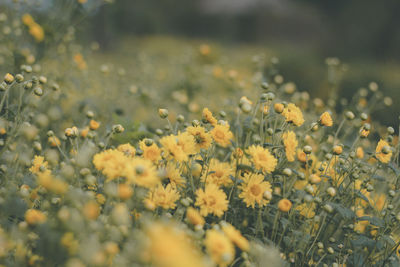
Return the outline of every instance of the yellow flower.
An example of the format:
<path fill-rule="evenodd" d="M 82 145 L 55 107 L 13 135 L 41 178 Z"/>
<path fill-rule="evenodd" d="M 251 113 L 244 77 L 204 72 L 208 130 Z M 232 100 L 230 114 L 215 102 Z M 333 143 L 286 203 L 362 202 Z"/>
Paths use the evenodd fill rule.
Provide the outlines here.
<path fill-rule="evenodd" d="M 177 144 L 182 148 L 183 152 L 187 154 L 188 155 L 192 155 L 196 153 L 196 146 L 195 139 L 192 135 L 187 132 L 182 132 L 184 133 L 179 133 L 177 136 Z"/>
<path fill-rule="evenodd" d="M 216 143 L 223 147 L 226 147 L 231 144 L 231 140 L 233 139 L 233 133 L 228 129 L 230 128 L 229 125 L 215 125 L 215 127 L 211 130 L 211 134 L 213 138 Z"/>
<path fill-rule="evenodd" d="M 320 123 L 325 126 L 330 127 L 333 125 L 333 121 L 330 114 L 328 112 L 324 112 L 320 117 Z"/>
<path fill-rule="evenodd" d="M 301 126 L 304 122 L 303 114 L 302 113 L 300 109 L 294 104 L 293 103 L 289 103 L 287 107 L 283 110 L 282 115 L 284 115 L 286 119 L 287 122 L 291 122 L 296 126 Z"/>
<path fill-rule="evenodd" d="M 186 187 L 186 179 L 183 177 L 182 177 L 181 173 L 174 163 L 168 163 L 166 167 L 166 177 L 169 181 L 170 184 L 174 187 Z"/>
<path fill-rule="evenodd" d="M 37 43 L 38 42 L 42 42 L 44 39 L 44 32 L 43 28 L 38 24 L 36 22 L 29 27 L 29 33 L 33 36 Z"/>
<path fill-rule="evenodd" d="M 92 220 L 96 220 L 100 214 L 100 208 L 97 202 L 93 201 L 90 201 L 84 205 L 83 208 L 83 214 L 87 219 Z"/>
<path fill-rule="evenodd" d="M 285 108 L 283 104 L 281 103 L 276 103 L 275 102 L 274 107 L 275 112 L 279 113 L 279 114 L 283 112 Z"/>
<path fill-rule="evenodd" d="M 122 144 L 117 147 L 117 150 L 122 152 L 127 156 L 134 157 L 136 152 L 136 150 L 133 146 L 128 143 L 124 144 Z"/>
<path fill-rule="evenodd" d="M 215 118 L 214 117 L 212 113 L 208 108 L 204 108 L 202 112 L 203 119 L 212 125 L 215 126 L 217 125 L 217 119 Z"/>
<path fill-rule="evenodd" d="M 68 188 L 68 184 L 61 180 L 53 177 L 50 170 L 45 170 L 45 171 L 37 173 L 37 180 L 38 184 L 42 186 L 46 189 L 56 194 L 64 194 L 67 192 Z"/>
<path fill-rule="evenodd" d="M 244 251 L 248 251 L 250 246 L 250 245 L 247 239 L 243 237 L 241 233 L 234 227 L 230 224 L 226 223 L 222 226 L 222 229 L 226 236 L 237 246 L 242 250 Z"/>
<path fill-rule="evenodd" d="M 192 225 L 197 226 L 203 227 L 203 226 L 205 223 L 205 221 L 203 217 L 195 208 L 190 207 L 187 209 L 186 216 L 187 219 Z"/>
<path fill-rule="evenodd" d="M 153 264 L 150 266 L 161 267 L 200 267 L 205 266 L 202 256 L 196 248 L 193 242 L 185 232 L 176 226 L 171 224 L 164 224 L 156 222 L 151 224 L 146 227 L 146 233 L 147 241 L 142 252 L 142 258 L 144 261 Z"/>
<path fill-rule="evenodd" d="M 208 174 L 204 174 L 201 179 L 201 181 L 207 184 L 209 183 L 213 183 L 217 185 L 218 186 L 227 186 L 232 184 L 233 182 L 230 176 L 234 175 L 234 172 L 230 164 L 225 162 L 220 162 L 216 159 L 212 158 L 214 159 L 211 159 L 209 165 Z"/>
<path fill-rule="evenodd" d="M 315 215 L 315 204 L 314 202 L 312 203 L 304 203 L 296 207 L 296 210 L 299 211 L 300 215 L 302 215 L 304 217 L 309 218 L 309 219 L 314 217 Z"/>
<path fill-rule="evenodd" d="M 208 253 L 211 257 L 214 262 L 220 266 L 227 266 L 233 261 L 235 253 L 234 247 L 231 241 L 222 233 L 216 230 L 212 229 L 206 232 L 206 237 L 204 241 L 206 249 Z"/>
<path fill-rule="evenodd" d="M 154 142 L 150 145 L 146 145 L 145 140 L 143 140 L 139 142 L 139 146 L 140 148 L 143 152 L 142 157 L 149 160 L 153 162 L 159 162 L 157 161 L 161 160 L 161 150 Z"/>
<path fill-rule="evenodd" d="M 392 152 L 388 143 L 385 141 L 381 139 L 378 143 L 377 147 L 376 148 L 376 157 L 383 163 L 387 163 L 391 160 L 392 154 Z"/>
<path fill-rule="evenodd" d="M 172 135 L 166 136 L 160 139 L 160 142 L 164 149 L 164 152 L 179 162 L 184 162 L 188 161 L 190 155 L 196 153 L 195 148 L 195 141 L 193 136 L 185 132 L 180 134 L 177 136 Z"/>
<path fill-rule="evenodd" d="M 25 221 L 29 224 L 33 225 L 34 224 L 40 224 L 44 223 L 47 219 L 46 215 L 41 212 L 41 211 L 34 209 L 28 209 L 25 213 Z"/>
<path fill-rule="evenodd" d="M 133 190 L 130 185 L 124 184 L 119 184 L 118 187 L 118 197 L 123 200 L 126 200 L 132 197 L 133 193 Z"/>
<path fill-rule="evenodd" d="M 280 211 L 284 212 L 288 212 L 291 208 L 292 206 L 292 202 L 290 200 L 286 199 L 281 199 L 278 203 L 278 207 Z"/>
<path fill-rule="evenodd" d="M 152 188 L 156 186 L 156 185 L 160 183 L 160 180 L 158 176 L 157 177 L 157 172 L 154 166 L 151 161 L 142 158 L 134 157 L 129 166 L 129 173 L 127 177 L 128 181 L 136 184 L 143 187 L 148 188 Z"/>
<path fill-rule="evenodd" d="M 270 173 L 274 171 L 277 164 L 277 159 L 270 153 L 268 149 L 265 149 L 261 146 L 257 145 L 257 146 L 253 145 L 249 147 L 247 151 L 248 153 L 251 157 L 255 167 L 257 169 L 267 173 Z"/>
<path fill-rule="evenodd" d="M 221 217 L 228 208 L 228 204 L 227 197 L 223 190 L 219 189 L 217 185 L 213 184 L 209 184 L 205 186 L 205 190 L 199 188 L 196 192 L 196 201 L 195 205 L 200 207 L 200 213 L 202 216 L 206 216 L 209 214 L 213 214 L 218 217 Z"/>
<path fill-rule="evenodd" d="M 107 177 L 107 181 L 121 177 L 127 177 L 127 165 L 129 165 L 129 158 L 122 152 L 118 150 L 113 149 L 109 149 L 94 155 L 93 159 L 93 163 L 97 170 L 100 170 Z"/>
<path fill-rule="evenodd" d="M 30 14 L 24 14 L 22 17 L 22 22 L 27 26 L 29 26 L 35 23 L 35 22 L 33 18 Z"/>
<path fill-rule="evenodd" d="M 62 237 L 60 241 L 61 245 L 67 249 L 69 254 L 72 255 L 73 255 L 78 251 L 79 247 L 79 241 L 74 238 L 74 234 L 71 232 L 66 232 Z"/>
<path fill-rule="evenodd" d="M 180 198 L 180 195 L 176 188 L 172 187 L 169 183 L 165 188 L 161 185 L 159 185 L 148 192 L 148 195 L 145 201 L 148 201 L 154 204 L 155 207 L 161 206 L 164 209 L 174 209 L 176 206 L 175 202 Z"/>
<path fill-rule="evenodd" d="M 41 166 L 43 170 L 47 169 L 48 165 L 48 162 L 44 160 L 44 157 L 40 156 L 35 156 L 31 167 L 29 170 L 34 174 L 36 174 L 40 172 L 40 171 Z"/>
<path fill-rule="evenodd" d="M 245 174 L 243 179 L 243 183 L 238 187 L 242 191 L 239 196 L 239 197 L 243 199 L 247 207 L 251 206 L 254 208 L 256 203 L 261 206 L 265 206 L 270 201 L 263 197 L 263 196 L 266 191 L 272 192 L 271 184 L 264 180 L 264 176 L 260 174 L 251 174 Z"/>
<path fill-rule="evenodd" d="M 48 137 L 48 143 L 49 143 L 51 147 L 57 147 L 61 145 L 61 143 L 59 139 L 60 138 L 58 138 L 55 136 L 52 136 Z"/>
<path fill-rule="evenodd" d="M 90 119 L 89 126 L 90 130 L 97 130 L 99 128 L 100 124 L 100 123 L 92 119 L 91 121 Z"/>
<path fill-rule="evenodd" d="M 208 149 L 211 144 L 212 140 L 211 135 L 210 133 L 206 132 L 204 128 L 200 126 L 191 126 L 187 128 L 187 132 L 194 137 L 196 146 L 196 152 L 199 152 L 201 148 L 202 149 Z"/>
<path fill-rule="evenodd" d="M 289 132 L 285 132 L 282 136 L 283 142 L 284 143 L 286 156 L 289 162 L 293 162 L 295 160 L 296 150 L 298 143 L 295 133 L 292 131 L 287 131 Z"/>
<path fill-rule="evenodd" d="M 370 132 L 369 130 L 363 129 L 362 129 L 360 133 L 360 136 L 364 138 L 368 137 L 368 136 Z"/>

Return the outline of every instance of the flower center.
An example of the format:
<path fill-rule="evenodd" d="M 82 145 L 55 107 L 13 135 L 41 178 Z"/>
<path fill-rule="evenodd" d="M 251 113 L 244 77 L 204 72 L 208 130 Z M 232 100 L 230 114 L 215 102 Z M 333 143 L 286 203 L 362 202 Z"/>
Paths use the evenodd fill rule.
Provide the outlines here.
<path fill-rule="evenodd" d="M 259 186 L 257 185 L 253 185 L 250 187 L 250 191 L 253 195 L 258 196 L 261 192 L 261 190 Z"/>
<path fill-rule="evenodd" d="M 215 136 L 219 139 L 223 139 L 224 137 L 224 133 L 220 131 L 217 131 L 215 134 Z"/>

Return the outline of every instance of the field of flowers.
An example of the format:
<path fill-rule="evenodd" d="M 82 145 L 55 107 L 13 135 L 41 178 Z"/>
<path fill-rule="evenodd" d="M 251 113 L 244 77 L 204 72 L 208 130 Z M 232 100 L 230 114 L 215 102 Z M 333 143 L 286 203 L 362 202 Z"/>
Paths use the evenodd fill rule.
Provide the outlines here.
<path fill-rule="evenodd" d="M 266 51 L 256 51 L 251 48 L 233 49 L 196 41 L 181 41 L 166 37 L 152 37 L 132 40 L 123 44 L 135 44 L 136 48 L 119 54 L 99 53 L 99 44 L 83 45 L 77 40 L 74 28 L 64 21 L 80 21 L 79 11 L 86 0 L 69 1 L 51 16 L 39 20 L 30 9 L 29 4 L 16 1 L 0 12 L 0 122 L 0 266 L 151 266 L 168 267 L 215 266 L 399 266 L 400 230 L 400 180 L 398 131 L 370 119 L 375 110 L 392 105 L 393 99 L 381 92 L 378 84 L 372 81 L 347 101 L 340 100 L 337 95 L 344 66 L 337 58 L 327 58 L 326 65 L 328 76 L 325 101 L 297 89 L 295 82 L 287 82 L 279 70 L 279 59 Z"/>

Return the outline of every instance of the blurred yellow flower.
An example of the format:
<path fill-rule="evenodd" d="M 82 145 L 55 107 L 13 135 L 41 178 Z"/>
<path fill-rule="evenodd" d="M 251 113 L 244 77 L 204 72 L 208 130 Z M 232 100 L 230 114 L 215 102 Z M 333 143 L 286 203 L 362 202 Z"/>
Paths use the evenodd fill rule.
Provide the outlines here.
<path fill-rule="evenodd" d="M 43 171 L 47 169 L 48 167 L 48 162 L 44 160 L 44 157 L 40 156 L 35 156 L 31 167 L 29 170 L 34 174 L 38 174 L 41 170 L 40 169 L 41 167 Z"/>
<path fill-rule="evenodd" d="M 200 252 L 196 248 L 193 241 L 190 238 L 184 231 L 175 225 L 156 222 L 148 225 L 145 232 L 147 237 L 144 248 L 142 251 L 142 259 L 156 267 L 199 267 L 206 266 Z"/>
<path fill-rule="evenodd" d="M 391 160 L 392 154 L 392 152 L 389 144 L 385 141 L 381 139 L 378 143 L 377 147 L 376 148 L 376 157 L 383 163 L 387 163 Z"/>
<path fill-rule="evenodd" d="M 203 119 L 207 122 L 214 126 L 218 125 L 217 124 L 217 120 L 213 115 L 211 111 L 208 108 L 204 108 L 202 112 Z"/>
<path fill-rule="evenodd" d="M 187 219 L 192 225 L 197 226 L 203 227 L 204 223 L 205 225 L 205 221 L 204 219 L 197 209 L 190 207 L 189 207 L 186 212 L 186 217 Z"/>
<path fill-rule="evenodd" d="M 187 132 L 193 136 L 195 140 L 196 148 L 196 152 L 200 152 L 200 149 L 208 149 L 210 146 L 212 142 L 212 138 L 210 133 L 206 132 L 204 128 L 200 126 L 191 126 L 187 128 Z"/>
<path fill-rule="evenodd" d="M 220 218 L 228 208 L 228 202 L 227 197 L 224 191 L 218 188 L 218 186 L 214 184 L 209 184 L 205 186 L 205 190 L 201 189 L 201 188 L 196 191 L 196 201 L 195 205 L 200 207 L 200 214 L 203 216 L 207 216 L 208 214 L 212 214 Z"/>
<path fill-rule="evenodd" d="M 330 127 L 333 125 L 333 121 L 330 114 L 328 112 L 324 112 L 320 117 L 320 123 L 325 126 Z"/>
<path fill-rule="evenodd" d="M 287 131 L 289 132 L 285 132 L 282 136 L 283 142 L 284 143 L 286 156 L 289 162 L 293 162 L 295 160 L 296 150 L 298 143 L 297 139 L 296 138 L 296 134 L 292 131 Z"/>
<path fill-rule="evenodd" d="M 216 230 L 212 229 L 206 232 L 206 237 L 204 241 L 206 249 L 208 253 L 211 257 L 214 262 L 220 266 L 227 266 L 233 261 L 235 253 L 234 247 L 231 241 L 222 233 Z"/>
<path fill-rule="evenodd" d="M 142 157 L 155 163 L 161 160 L 161 150 L 154 142 L 150 145 L 145 144 L 145 140 L 143 140 L 139 142 L 139 146 L 140 148 L 143 152 Z"/>
<path fill-rule="evenodd" d="M 47 218 L 46 215 L 39 210 L 35 209 L 28 209 L 25 213 L 25 219 L 27 223 L 32 225 L 36 224 L 40 224 L 46 222 Z"/>
<path fill-rule="evenodd" d="M 230 224 L 229 223 L 225 223 L 224 225 L 223 223 L 222 229 L 226 236 L 237 246 L 242 250 L 244 251 L 248 251 L 250 247 L 249 241 L 244 237 L 242 235 L 237 229 Z"/>
<path fill-rule="evenodd" d="M 303 115 L 301 111 L 295 104 L 291 103 L 289 103 L 282 113 L 285 117 L 287 122 L 291 122 L 292 123 L 296 126 L 301 126 L 304 122 L 304 120 Z"/>

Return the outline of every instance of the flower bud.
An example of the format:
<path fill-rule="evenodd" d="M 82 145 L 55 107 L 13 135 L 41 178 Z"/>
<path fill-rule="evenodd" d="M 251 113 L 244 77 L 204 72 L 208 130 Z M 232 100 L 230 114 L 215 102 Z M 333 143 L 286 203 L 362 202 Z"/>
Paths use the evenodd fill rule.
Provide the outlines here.
<path fill-rule="evenodd" d="M 17 82 L 20 83 L 24 81 L 24 76 L 21 74 L 17 74 L 16 77 L 15 76 Z"/>
<path fill-rule="evenodd" d="M 327 189 L 327 193 L 332 197 L 334 197 L 336 195 L 336 191 L 335 188 L 331 187 L 330 187 L 328 188 Z"/>
<path fill-rule="evenodd" d="M 361 113 L 360 116 L 360 118 L 364 121 L 368 119 L 368 115 L 365 113 Z"/>
<path fill-rule="evenodd" d="M 279 114 L 283 112 L 284 108 L 284 105 L 281 103 L 275 103 L 274 105 L 274 109 L 276 113 L 280 113 Z"/>
<path fill-rule="evenodd" d="M 8 84 L 12 84 L 10 83 L 14 82 L 14 76 L 12 74 L 8 73 L 4 76 L 4 82 Z"/>
<path fill-rule="evenodd" d="M 115 133 L 122 133 L 124 131 L 124 127 L 122 125 L 118 124 L 116 126 L 115 124 L 112 128 L 112 131 Z"/>
<path fill-rule="evenodd" d="M 324 207 L 323 207 L 326 212 L 331 213 L 333 212 L 333 207 L 331 205 L 327 204 L 325 204 Z"/>
<path fill-rule="evenodd" d="M 353 120 L 355 117 L 354 113 L 350 111 L 347 111 L 345 114 L 346 118 L 349 120 Z"/>
<path fill-rule="evenodd" d="M 164 119 L 168 117 L 169 113 L 167 109 L 160 109 L 158 110 L 159 116 L 163 119 Z"/>
<path fill-rule="evenodd" d="M 312 150 L 312 147 L 308 145 L 304 146 L 303 149 L 304 153 L 309 154 L 311 154 Z"/>
<path fill-rule="evenodd" d="M 337 145 L 333 147 L 333 152 L 335 155 L 339 155 L 342 154 L 343 150 L 342 146 L 341 145 Z"/>

